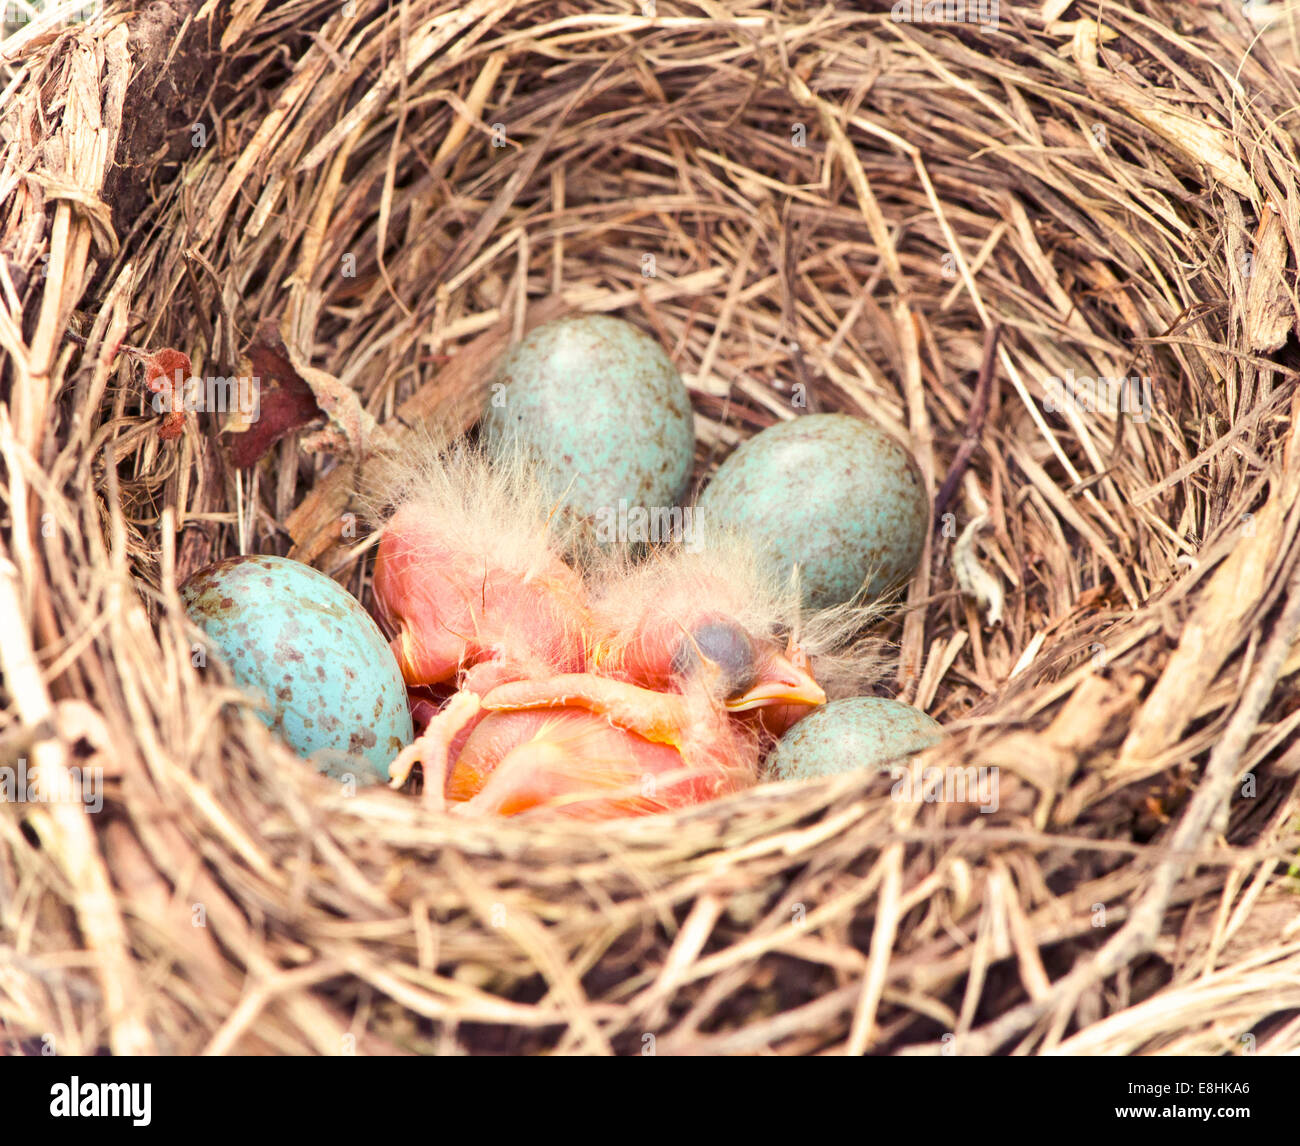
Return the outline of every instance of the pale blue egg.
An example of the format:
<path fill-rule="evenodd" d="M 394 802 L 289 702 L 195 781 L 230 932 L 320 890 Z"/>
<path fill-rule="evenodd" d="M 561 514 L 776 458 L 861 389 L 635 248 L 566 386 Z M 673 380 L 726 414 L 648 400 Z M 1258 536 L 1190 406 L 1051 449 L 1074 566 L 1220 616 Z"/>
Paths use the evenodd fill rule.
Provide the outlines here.
<path fill-rule="evenodd" d="M 206 633 L 242 688 L 267 700 L 269 712 L 258 714 L 289 746 L 323 772 L 338 778 L 351 773 L 363 784 L 387 780 L 389 762 L 414 737 L 410 709 L 397 661 L 376 623 L 345 589 L 312 567 L 283 557 L 254 555 L 226 559 L 194 572 L 180 591 L 188 616 Z"/>
<path fill-rule="evenodd" d="M 871 697 L 852 697 L 832 701 L 815 709 L 786 732 L 769 758 L 768 767 L 774 777 L 783 780 L 818 778 L 861 769 L 878 769 L 938 743 L 944 735 L 941 725 L 921 710 L 891 699 Z"/>
<path fill-rule="evenodd" d="M 482 418 L 485 441 L 496 454 L 520 449 L 538 464 L 539 476 L 567 514 L 585 524 L 597 541 L 672 540 L 627 536 L 644 516 L 678 507 L 690 477 L 694 452 L 694 426 L 689 394 L 673 364 L 657 341 L 630 323 L 611 316 L 595 314 L 563 318 L 537 327 L 501 359 Z"/>
<path fill-rule="evenodd" d="M 873 597 L 901 584 L 914 572 L 923 548 L 929 521 L 929 504 L 917 463 L 906 449 L 872 422 L 842 414 L 808 414 L 766 429 L 744 443 L 723 462 L 699 499 L 699 521 L 703 528 L 733 527 L 753 538 L 768 555 L 774 573 L 785 579 L 795 563 L 799 566 L 805 604 L 818 609 L 846 602 L 863 590 Z"/>

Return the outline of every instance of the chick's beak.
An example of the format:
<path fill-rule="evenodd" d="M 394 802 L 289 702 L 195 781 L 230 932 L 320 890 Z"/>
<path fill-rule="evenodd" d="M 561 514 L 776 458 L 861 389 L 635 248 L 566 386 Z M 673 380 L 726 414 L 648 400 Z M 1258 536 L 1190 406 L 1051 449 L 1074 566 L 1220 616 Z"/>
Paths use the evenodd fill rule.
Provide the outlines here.
<path fill-rule="evenodd" d="M 743 693 L 724 702 L 724 707 L 731 712 L 741 712 L 764 707 L 786 704 L 816 706 L 826 703 L 827 696 L 808 669 L 797 663 L 802 657 L 793 658 L 774 652 L 763 660 L 755 683 Z"/>

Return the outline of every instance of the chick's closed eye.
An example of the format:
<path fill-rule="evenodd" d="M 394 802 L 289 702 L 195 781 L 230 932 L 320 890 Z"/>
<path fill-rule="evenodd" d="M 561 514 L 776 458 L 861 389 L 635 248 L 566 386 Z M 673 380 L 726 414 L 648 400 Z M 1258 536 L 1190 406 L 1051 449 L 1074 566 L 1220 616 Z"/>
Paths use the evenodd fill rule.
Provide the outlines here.
<path fill-rule="evenodd" d="M 671 666 L 674 676 L 690 680 L 705 674 L 713 679 L 709 682 L 718 695 L 726 699 L 737 697 L 753 686 L 757 676 L 757 661 L 753 643 L 747 632 L 736 622 L 724 619 L 716 619 L 699 624 L 683 635 L 672 656 Z"/>

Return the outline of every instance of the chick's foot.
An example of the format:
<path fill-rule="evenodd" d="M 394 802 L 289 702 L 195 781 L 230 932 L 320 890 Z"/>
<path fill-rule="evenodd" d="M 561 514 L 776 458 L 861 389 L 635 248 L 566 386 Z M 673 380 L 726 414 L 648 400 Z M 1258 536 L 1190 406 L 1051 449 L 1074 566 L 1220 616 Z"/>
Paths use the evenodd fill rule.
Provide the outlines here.
<path fill-rule="evenodd" d="M 481 715 L 482 700 L 476 693 L 462 691 L 453 695 L 441 712 L 431 719 L 425 730 L 413 743 L 402 750 L 389 767 L 390 787 L 400 790 L 406 783 L 416 763 L 422 764 L 424 780 L 423 801 L 426 807 L 438 811 L 446 810 L 445 785 L 450 766 L 450 749 L 454 739 Z"/>

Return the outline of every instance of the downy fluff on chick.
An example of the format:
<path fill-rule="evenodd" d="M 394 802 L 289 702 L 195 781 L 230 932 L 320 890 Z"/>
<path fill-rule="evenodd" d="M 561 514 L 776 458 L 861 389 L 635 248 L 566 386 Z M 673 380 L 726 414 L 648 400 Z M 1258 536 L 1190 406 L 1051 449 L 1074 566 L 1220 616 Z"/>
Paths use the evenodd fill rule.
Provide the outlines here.
<path fill-rule="evenodd" d="M 878 616 L 875 606 L 855 602 L 814 612 L 801 608 L 798 580 L 774 578 L 747 538 L 724 529 L 710 529 L 690 545 L 665 547 L 636 563 L 615 552 L 606 558 L 593 590 L 592 670 L 653 689 L 679 688 L 687 680 L 701 682 L 722 708 L 733 714 L 760 711 L 765 728 L 778 734 L 828 696 L 863 692 L 879 679 L 884 669 L 883 643 L 857 635 Z"/>
<path fill-rule="evenodd" d="M 880 642 L 853 639 L 875 616 L 868 606 L 848 605 L 809 614 L 801 610 L 797 581 L 774 582 L 745 539 L 714 529 L 698 544 L 664 546 L 638 561 L 625 547 L 592 549 L 561 515 L 521 455 L 490 460 L 473 445 L 427 442 L 379 465 L 364 500 L 386 520 L 376 559 L 374 589 L 378 614 L 394 634 L 392 646 L 408 686 L 447 685 L 467 693 L 431 721 L 425 735 L 393 762 L 392 782 L 400 787 L 417 759 L 425 766 L 427 799 L 440 808 L 445 798 L 462 814 L 533 814 L 595 819 L 647 814 L 708 800 L 756 782 L 764 745 L 830 696 L 865 690 L 881 674 Z"/>
<path fill-rule="evenodd" d="M 531 675 L 581 671 L 585 665 L 584 632 L 588 623 L 588 595 L 581 576 L 563 560 L 577 542 L 554 514 L 550 498 L 521 457 L 498 458 L 494 463 L 477 447 L 461 441 L 450 445 L 427 438 L 379 462 L 363 498 L 373 515 L 385 522 L 375 562 L 374 593 L 378 615 L 394 634 L 392 646 L 408 686 L 455 683 L 481 692 L 497 682 Z"/>

